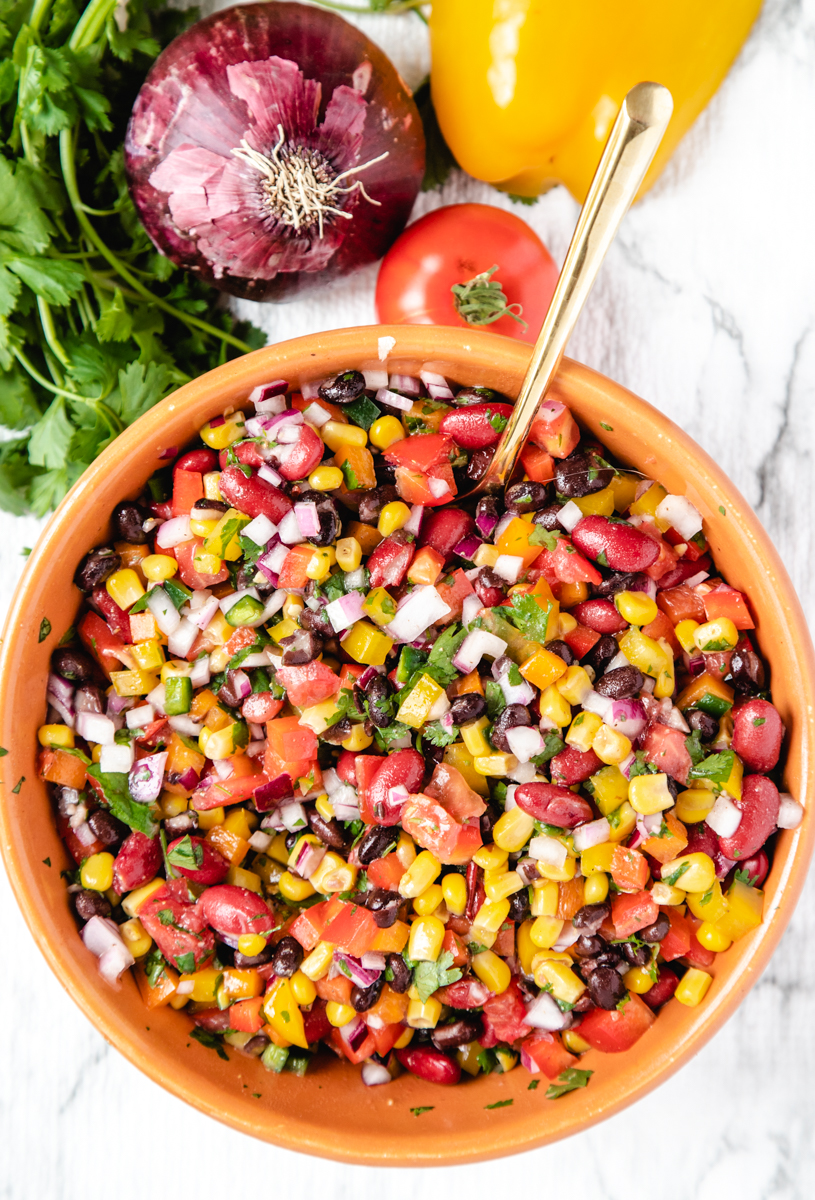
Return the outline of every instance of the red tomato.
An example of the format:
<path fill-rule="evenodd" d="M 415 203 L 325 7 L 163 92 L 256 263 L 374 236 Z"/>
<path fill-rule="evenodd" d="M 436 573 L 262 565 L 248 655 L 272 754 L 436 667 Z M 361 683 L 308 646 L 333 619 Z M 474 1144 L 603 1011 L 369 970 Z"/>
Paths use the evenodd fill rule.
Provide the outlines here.
<path fill-rule="evenodd" d="M 530 442 L 528 442 L 522 451 L 520 457 L 521 464 L 529 478 L 536 482 L 547 483 L 553 479 L 554 473 L 552 457 L 549 453 Z"/>
<path fill-rule="evenodd" d="M 588 627 L 578 624 L 574 629 L 565 633 L 564 638 L 569 647 L 578 659 L 585 657 L 600 639 L 601 635 Z"/>
<path fill-rule="evenodd" d="M 468 579 L 463 569 L 457 569 L 452 576 L 452 583 L 448 584 L 443 581 L 438 581 L 435 586 L 437 591 L 444 602 L 451 610 L 448 620 L 452 621 L 460 619 L 462 613 L 463 603 L 466 596 L 473 594 L 475 589 Z"/>
<path fill-rule="evenodd" d="M 370 949 L 378 931 L 373 915 L 369 910 L 359 905 L 347 902 L 335 897 L 328 902 L 323 938 L 356 957 L 360 957 Z"/>
<path fill-rule="evenodd" d="M 396 467 L 404 467 L 421 472 L 429 472 L 443 462 L 449 463 L 451 453 L 455 450 L 452 438 L 441 434 L 424 434 L 402 439 L 389 447 L 384 456 Z"/>
<path fill-rule="evenodd" d="M 493 206 L 477 204 L 457 204 L 435 210 L 412 224 L 397 240 L 382 262 L 377 282 L 376 301 L 378 320 L 383 323 L 435 324 L 472 328 L 457 310 L 451 288 L 495 267 L 499 267 L 492 279 L 500 284 L 509 304 L 520 304 L 526 327 L 507 315 L 485 328 L 529 342 L 535 341 L 553 294 L 558 273 L 554 262 L 541 240 L 520 217 Z"/>
<path fill-rule="evenodd" d="M 539 1030 L 525 1041 L 522 1048 L 533 1062 L 539 1071 L 543 1072 L 549 1079 L 554 1080 L 565 1070 L 571 1067 L 578 1061 L 576 1057 L 566 1050 L 557 1034 Z"/>
<path fill-rule="evenodd" d="M 618 939 L 624 939 L 653 923 L 659 915 L 659 910 L 649 891 L 643 889 L 633 893 L 621 893 L 612 899 L 612 919 Z M 635 850 L 627 853 L 637 853 Z"/>
<path fill-rule="evenodd" d="M 301 666 L 284 666 L 277 669 L 276 680 L 286 691 L 289 702 L 299 708 L 307 708 L 328 699 L 340 690 L 340 679 L 328 666 L 317 660 Z"/>
<path fill-rule="evenodd" d="M 629 993 L 629 997 L 622 1009 L 605 1010 L 600 1008 L 595 1008 L 584 1014 L 580 1026 L 580 1035 L 594 1048 L 606 1052 L 620 1052 L 628 1049 L 654 1024 L 655 1016 L 651 1010 L 636 993 Z"/>
<path fill-rule="evenodd" d="M 242 1000 L 232 1005 L 229 1009 L 229 1024 L 230 1028 L 239 1032 L 256 1033 L 263 1027 L 264 1019 L 261 1015 L 261 1010 L 265 997 L 259 996 L 254 998 Z"/>
<path fill-rule="evenodd" d="M 656 723 L 649 726 L 646 732 L 643 747 L 646 760 L 655 766 L 658 772 L 667 774 L 681 784 L 685 786 L 692 765 L 692 761 L 686 745 L 685 733 L 662 724 Z"/>
<path fill-rule="evenodd" d="M 367 878 L 375 887 L 396 892 L 400 881 L 406 870 L 394 851 L 383 858 L 376 860 L 367 867 Z"/>
<path fill-rule="evenodd" d="M 663 959 L 667 962 L 683 957 L 687 954 L 690 948 L 693 930 L 686 916 L 680 913 L 673 907 L 663 907 L 660 911 L 667 916 L 670 922 L 670 929 L 660 944 L 660 952 Z"/>
<path fill-rule="evenodd" d="M 186 956 L 192 954 L 196 968 L 206 962 L 214 952 L 215 940 L 212 930 L 205 927 L 205 922 L 197 904 L 191 904 L 178 898 L 167 885 L 154 893 L 139 908 L 139 919 L 167 961 L 180 969 L 189 961 Z M 221 888 L 207 890 L 206 895 Z M 166 923 L 169 911 L 171 923 Z"/>
<path fill-rule="evenodd" d="M 316 736 L 310 728 L 301 724 L 296 716 L 272 719 L 267 725 L 268 746 L 282 759 L 292 761 L 311 760 L 317 757 L 318 745 Z"/>
<path fill-rule="evenodd" d="M 193 562 L 195 551 L 203 544 L 203 539 L 197 538 L 175 545 L 172 551 L 179 565 L 179 575 L 182 582 L 187 586 L 194 590 L 209 588 L 228 579 L 230 575 L 225 564 L 216 575 L 199 573 L 194 569 Z"/>
<path fill-rule="evenodd" d="M 410 795 L 402 811 L 401 820 L 402 827 L 421 847 L 430 851 L 443 863 L 449 862 L 457 843 L 460 826 L 441 805 L 422 794 Z"/>
<path fill-rule="evenodd" d="M 461 773 L 452 765 L 443 762 L 436 765 L 430 782 L 425 790 L 425 794 L 436 800 L 457 820 L 462 822 L 468 818 L 481 816 L 486 810 L 486 805 L 482 798 L 469 786 Z"/>
<path fill-rule="evenodd" d="M 755 628 L 745 597 L 741 592 L 721 582 L 719 585 L 706 594 L 703 601 L 707 620 L 711 620 L 722 617 L 727 617 L 732 620 L 738 630 L 749 630 Z"/>
<path fill-rule="evenodd" d="M 475 978 L 469 978 L 445 986 L 436 993 L 438 999 L 453 1008 L 469 1010 L 482 1007 L 492 994 L 486 986 Z"/>
<path fill-rule="evenodd" d="M 516 978 L 512 979 L 507 989 L 499 995 L 491 996 L 483 1006 L 484 1032 L 479 1041 L 483 1047 L 489 1048 L 502 1042 L 511 1043 L 528 1035 L 531 1031 L 531 1027 L 525 1023 L 526 1010 Z"/>
<path fill-rule="evenodd" d="M 630 893 L 642 891 L 648 880 L 649 872 L 648 864 L 644 856 L 638 850 L 618 845 L 614 850 L 611 861 L 611 874 L 614 882 L 620 892 Z"/>
<path fill-rule="evenodd" d="M 91 597 L 91 602 L 101 613 L 111 631 L 126 643 L 133 643 L 130 625 L 130 619 L 128 613 L 120 608 L 108 593 L 104 587 L 94 588 Z"/>

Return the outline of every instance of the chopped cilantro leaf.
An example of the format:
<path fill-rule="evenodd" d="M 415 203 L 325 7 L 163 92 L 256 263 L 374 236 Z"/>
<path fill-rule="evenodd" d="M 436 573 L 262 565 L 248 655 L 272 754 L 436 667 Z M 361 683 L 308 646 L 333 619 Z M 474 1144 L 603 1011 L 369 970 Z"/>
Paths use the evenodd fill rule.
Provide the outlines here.
<path fill-rule="evenodd" d="M 509 1106 L 513 1104 L 513 1099 L 509 1098 L 509 1099 L 500 1100 L 488 1105 L 484 1106 L 485 1110 L 489 1110 L 501 1108 Z"/>
<path fill-rule="evenodd" d="M 575 1068 L 569 1068 L 561 1073 L 558 1077 L 558 1082 L 549 1086 L 545 1095 L 547 1099 L 557 1099 L 571 1091 L 586 1087 L 593 1073 L 591 1070 L 582 1070 Z"/>
<path fill-rule="evenodd" d="M 200 1028 L 196 1028 L 191 1031 L 190 1036 L 200 1044 L 205 1047 L 215 1050 L 219 1057 L 226 1061 L 230 1060 L 220 1040 L 212 1033 L 206 1030 Z"/>

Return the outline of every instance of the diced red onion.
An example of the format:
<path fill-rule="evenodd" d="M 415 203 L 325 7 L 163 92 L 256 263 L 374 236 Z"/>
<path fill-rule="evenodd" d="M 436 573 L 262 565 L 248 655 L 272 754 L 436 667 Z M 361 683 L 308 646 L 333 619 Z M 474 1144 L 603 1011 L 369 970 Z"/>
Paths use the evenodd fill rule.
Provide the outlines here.
<path fill-rule="evenodd" d="M 78 689 L 74 698 L 75 709 L 77 714 L 81 712 L 102 712 L 103 710 L 97 689 L 87 688 Z"/>
<path fill-rule="evenodd" d="M 366 390 L 375 392 L 382 388 L 387 388 L 388 384 L 388 372 L 384 369 L 376 368 L 370 369 L 363 369 L 362 373 L 364 377 Z"/>
<path fill-rule="evenodd" d="M 271 835 L 260 830 L 256 830 L 248 840 L 252 849 L 260 853 L 266 853 L 273 840 Z"/>
<path fill-rule="evenodd" d="M 103 773 L 128 773 L 133 765 L 135 756 L 132 744 L 123 745 L 123 744 L 115 743 L 101 746 L 99 761 L 99 767 Z"/>
<path fill-rule="evenodd" d="M 357 793 L 354 788 L 347 784 L 342 784 L 331 797 L 331 803 L 337 819 L 344 821 L 352 821 L 358 819 L 360 815 Z M 391 748 L 402 748 L 395 739 L 390 742 Z"/>
<path fill-rule="evenodd" d="M 181 622 L 181 616 L 165 591 L 160 587 L 154 587 L 148 594 L 147 607 L 153 616 L 161 632 L 169 637 Z"/>
<path fill-rule="evenodd" d="M 200 632 L 199 628 L 186 618 L 182 618 L 175 630 L 168 636 L 168 648 L 172 656 L 178 658 L 186 658 L 190 652 Z"/>
<path fill-rule="evenodd" d="M 264 573 L 278 575 L 282 569 L 289 552 L 289 547 L 281 543 L 265 554 L 258 559 L 256 565 L 262 568 Z"/>
<path fill-rule="evenodd" d="M 438 499 L 451 493 L 449 484 L 447 480 L 428 476 L 427 479 L 428 487 L 434 498 Z"/>
<path fill-rule="evenodd" d="M 431 722 L 439 720 L 448 713 L 452 704 L 443 690 L 431 707 L 427 715 L 426 720 Z"/>
<path fill-rule="evenodd" d="M 452 390 L 444 377 L 434 372 L 423 370 L 420 373 L 420 378 L 432 399 L 443 401 L 450 401 L 454 398 Z"/>
<path fill-rule="evenodd" d="M 255 405 L 259 403 L 264 403 L 287 392 L 289 388 L 289 384 L 286 380 L 278 379 L 268 383 L 262 384 L 255 387 L 249 395 L 248 400 Z"/>
<path fill-rule="evenodd" d="M 496 543 L 503 533 L 517 516 L 514 512 L 508 512 L 503 514 L 500 518 L 497 518 L 497 522 L 495 526 L 493 539 Z"/>
<path fill-rule="evenodd" d="M 518 579 L 523 566 L 523 558 L 519 556 L 507 555 L 499 555 L 493 567 L 494 572 L 511 584 L 514 584 Z"/>
<path fill-rule="evenodd" d="M 71 824 L 74 834 L 83 846 L 89 846 L 96 841 L 96 836 L 87 821 L 83 822 L 75 826 Z"/>
<path fill-rule="evenodd" d="M 567 855 L 567 847 L 557 839 L 546 835 L 540 835 L 531 839 L 528 848 L 529 856 L 550 866 L 560 869 L 565 863 Z"/>
<path fill-rule="evenodd" d="M 282 542 L 289 546 L 295 545 L 303 540 L 304 535 L 300 527 L 296 511 L 292 508 L 284 516 L 280 522 L 278 528 L 278 534 Z M 265 557 L 262 561 L 266 562 Z"/>
<path fill-rule="evenodd" d="M 302 832 L 308 828 L 305 811 L 301 803 L 293 800 L 282 805 L 280 809 L 281 818 L 286 828 L 291 832 Z"/>
<path fill-rule="evenodd" d="M 111 919 L 93 915 L 80 932 L 85 945 L 99 960 L 98 968 L 101 976 L 112 986 L 117 987 L 119 979 L 124 971 L 135 964 L 135 960 L 120 935 L 118 926 Z"/>
<path fill-rule="evenodd" d="M 156 533 L 156 544 L 163 549 L 170 549 L 193 538 L 190 526 L 190 518 L 187 514 L 164 521 Z"/>
<path fill-rule="evenodd" d="M 193 767 L 189 767 L 179 776 L 179 784 L 185 789 L 192 791 L 196 789 L 200 781 L 200 776 L 198 771 Z"/>
<path fill-rule="evenodd" d="M 140 803 L 150 803 L 158 799 L 163 785 L 166 764 L 168 755 L 166 751 L 162 751 L 143 758 L 134 764 L 129 772 L 128 787 L 132 798 Z"/>
<path fill-rule="evenodd" d="M 537 860 L 527 856 L 517 862 L 515 869 L 525 885 L 530 885 L 541 878 L 537 865 Z"/>
<path fill-rule="evenodd" d="M 355 984 L 363 988 L 367 988 L 376 981 L 381 973 L 381 969 L 375 969 L 365 968 L 359 959 L 341 950 L 334 950 L 333 961 L 340 967 L 340 971 Z"/>
<path fill-rule="evenodd" d="M 464 598 L 462 608 L 462 622 L 466 629 L 476 618 L 482 607 L 481 599 L 475 594 L 471 593 Z"/>
<path fill-rule="evenodd" d="M 244 671 L 240 669 L 234 669 L 227 672 L 228 678 L 238 698 L 242 700 L 252 694 L 252 685 L 251 681 Z"/>
<path fill-rule="evenodd" d="M 609 722 L 614 702 L 609 698 L 601 695 L 592 689 L 585 696 L 581 702 L 581 706 L 584 710 L 595 714 L 601 717 L 604 721 Z"/>
<path fill-rule="evenodd" d="M 555 952 L 563 952 L 575 943 L 580 936 L 580 930 L 576 929 L 571 921 L 566 921 L 564 924 L 558 937 L 552 948 Z"/>
<path fill-rule="evenodd" d="M 258 477 L 271 484 L 278 487 L 282 485 L 284 481 L 282 477 L 274 468 L 267 464 L 265 464 L 258 469 Z"/>
<path fill-rule="evenodd" d="M 222 612 L 226 615 L 245 597 L 250 597 L 259 601 L 260 597 L 256 588 L 253 587 L 249 588 L 245 588 L 229 594 L 221 599 L 219 603 Z"/>
<path fill-rule="evenodd" d="M 443 728 L 448 732 L 452 732 L 455 727 L 455 723 L 452 716 L 451 712 L 447 709 L 440 719 Z"/>
<path fill-rule="evenodd" d="M 702 571 L 685 581 L 684 587 L 695 588 L 710 577 L 708 572 Z"/>
<path fill-rule="evenodd" d="M 584 515 L 580 509 L 574 502 L 570 500 L 560 508 L 557 514 L 557 519 L 560 525 L 570 534 Z"/>
<path fill-rule="evenodd" d="M 508 771 L 508 776 L 518 784 L 532 782 L 535 778 L 537 771 L 535 764 L 530 761 L 526 763 L 519 763 Z M 513 807 L 515 804 L 505 803 L 505 808 Z M 509 792 L 513 789 L 508 789 L 507 795 L 509 796 Z"/>
<path fill-rule="evenodd" d="M 213 770 L 218 779 L 222 781 L 231 777 L 234 773 L 234 764 L 228 759 L 221 759 L 213 761 Z"/>
<path fill-rule="evenodd" d="M 159 715 L 165 715 L 166 695 L 165 685 L 160 683 L 146 696 L 146 700 L 149 702 Z"/>
<path fill-rule="evenodd" d="M 256 545 L 266 547 L 277 532 L 277 528 L 266 515 L 260 514 L 249 523 L 242 531 L 242 535 L 255 543 Z"/>
<path fill-rule="evenodd" d="M 507 730 L 506 737 L 512 754 L 523 764 L 530 762 L 532 757 L 543 752 L 544 746 L 544 740 L 539 730 L 533 726 L 531 727 L 518 726 Z"/>
<path fill-rule="evenodd" d="M 340 1035 L 348 1047 L 353 1051 L 357 1051 L 364 1041 L 367 1036 L 367 1027 L 361 1017 L 355 1015 L 347 1024 L 339 1028 Z"/>
<path fill-rule="evenodd" d="M 262 650 L 249 655 L 243 660 L 243 667 L 248 670 L 260 667 L 266 667 L 270 665 L 270 658 L 268 650 Z"/>
<path fill-rule="evenodd" d="M 313 380 L 302 383 L 300 387 L 300 392 L 304 400 L 315 399 L 319 397 L 319 390 L 322 385 L 328 381 L 322 377 L 321 379 Z"/>
<path fill-rule="evenodd" d="M 378 357 L 381 362 L 385 362 L 396 344 L 396 339 L 391 336 L 383 336 L 378 338 L 377 342 L 378 346 Z"/>
<path fill-rule="evenodd" d="M 453 553 L 472 562 L 479 548 L 483 543 L 481 538 L 476 533 L 470 533 L 460 540 L 453 549 Z"/>
<path fill-rule="evenodd" d="M 635 761 L 635 754 L 633 750 L 623 761 L 618 764 L 619 769 L 626 779 L 630 779 L 630 771 Z"/>
<path fill-rule="evenodd" d="M 383 952 L 367 951 L 361 957 L 361 963 L 364 968 L 380 973 L 386 969 L 386 959 Z"/>
<path fill-rule="evenodd" d="M 411 396 L 418 397 L 422 390 L 420 381 L 414 377 L 398 374 L 391 374 L 389 380 L 389 387 L 400 392 L 404 392 Z"/>
<path fill-rule="evenodd" d="M 275 414 L 267 424 L 266 427 L 269 432 L 276 434 L 284 427 L 288 425 L 294 425 L 301 426 L 304 421 L 303 413 L 296 409 L 291 409 L 287 408 L 278 414 Z"/>
<path fill-rule="evenodd" d="M 540 1069 L 528 1049 L 526 1043 L 522 1043 L 520 1050 L 520 1065 L 526 1069 L 530 1074 L 535 1075 L 540 1073 Z M 540 994 L 552 999 L 552 1003 L 557 1007 L 556 1003 L 549 994 L 544 992 Z"/>
<path fill-rule="evenodd" d="M 324 611 L 330 622 L 335 633 L 343 631 L 362 618 L 363 614 L 364 595 L 358 591 L 352 591 L 331 602 L 325 607 Z"/>
<path fill-rule="evenodd" d="M 668 494 L 660 503 L 655 511 L 656 517 L 669 523 L 686 542 L 702 531 L 703 523 L 701 515 L 686 497 Z"/>
<path fill-rule="evenodd" d="M 645 708 L 641 701 L 632 698 L 611 701 L 611 709 L 609 714 L 600 714 L 607 723 L 617 731 L 633 741 L 643 732 L 647 723 Z"/>
<path fill-rule="evenodd" d="M 468 674 L 476 668 L 484 656 L 500 657 L 507 649 L 507 642 L 487 630 L 480 629 L 470 632 L 462 643 L 452 660 L 452 665 L 464 674 Z"/>
<path fill-rule="evenodd" d="M 410 517 L 403 527 L 407 532 L 412 533 L 417 537 L 420 535 L 424 513 L 424 506 L 416 505 L 411 506 Z"/>
<path fill-rule="evenodd" d="M 204 687 L 210 682 L 211 676 L 210 660 L 209 655 L 204 655 L 203 657 L 196 659 L 192 666 L 189 677 L 194 688 Z"/>
<path fill-rule="evenodd" d="M 426 585 L 415 589 L 408 596 L 394 618 L 384 630 L 396 643 L 412 642 L 434 623 L 449 615 L 451 610 L 433 585 Z"/>
<path fill-rule="evenodd" d="M 490 537 L 498 524 L 498 515 L 484 511 L 477 514 L 475 519 L 477 528 L 482 535 L 486 538 Z"/>
<path fill-rule="evenodd" d="M 687 734 L 690 734 L 690 728 L 681 711 L 668 700 L 667 707 L 667 711 L 663 719 L 663 723 L 672 728 Z"/>
<path fill-rule="evenodd" d="M 662 811 L 651 814 L 637 814 L 636 824 L 636 828 L 642 840 L 658 833 L 662 825 L 663 817 Z"/>
<path fill-rule="evenodd" d="M 720 838 L 728 838 L 733 836 L 741 823 L 742 817 L 742 811 L 725 792 L 721 792 L 717 798 L 712 808 L 705 818 L 705 822 Z"/>
<path fill-rule="evenodd" d="M 200 607 L 194 608 L 190 608 L 186 615 L 186 619 L 201 630 L 205 629 L 210 623 L 217 612 L 219 607 L 218 597 L 210 596 Z"/>
<path fill-rule="evenodd" d="M 561 1010 L 553 996 L 547 992 L 541 992 L 528 1006 L 524 1019 L 525 1023 L 535 1028 L 546 1030 L 552 1032 L 564 1029 L 569 1025 L 569 1016 Z M 527 1052 L 528 1062 L 523 1062 L 523 1052 L 526 1047 L 522 1047 L 522 1064 L 533 1073 L 537 1073 L 538 1069 L 537 1065 Z"/>
<path fill-rule="evenodd" d="M 532 686 L 525 680 L 516 685 L 509 683 L 509 672 L 504 672 L 498 680 L 507 704 L 520 704 L 525 706 L 531 704 L 535 697 L 535 692 Z"/>
<path fill-rule="evenodd" d="M 74 704 L 74 689 L 58 676 L 51 674 L 49 678 L 49 684 L 46 698 L 48 702 L 58 713 L 68 728 L 74 729 L 77 716 Z"/>
<path fill-rule="evenodd" d="M 210 428 L 218 428 L 223 426 L 226 422 L 226 417 L 222 414 L 211 419 L 209 423 Z"/>
<path fill-rule="evenodd" d="M 275 431 L 275 437 L 278 444 L 281 445 L 292 446 L 300 441 L 304 427 L 301 425 L 286 425 Z M 280 454 L 276 456 L 282 461 Z"/>
<path fill-rule="evenodd" d="M 593 846 L 603 844 L 610 840 L 610 825 L 606 816 L 576 827 L 573 834 L 575 850 L 580 853 Z"/>
<path fill-rule="evenodd" d="M 103 745 L 113 744 L 116 730 L 114 723 L 110 718 L 99 713 L 87 712 L 77 714 L 76 723 L 76 732 L 87 741 Z"/>
<path fill-rule="evenodd" d="M 261 823 L 261 829 L 266 830 L 272 830 L 276 832 L 282 832 L 285 828 L 277 810 L 275 810 L 263 817 Z"/>
<path fill-rule="evenodd" d="M 258 812 L 268 812 L 277 807 L 280 801 L 292 795 L 293 782 L 288 774 L 282 774 L 274 779 L 261 785 L 254 790 L 253 797 Z"/>
<path fill-rule="evenodd" d="M 303 538 L 310 538 L 320 535 L 320 520 L 316 504 L 312 501 L 294 503 L 294 513 Z"/>
<path fill-rule="evenodd" d="M 301 846 L 295 863 L 291 869 L 303 879 L 309 879 L 322 861 L 327 850 L 327 845 L 316 845 L 305 840 Z"/>
<path fill-rule="evenodd" d="M 125 719 L 127 727 L 131 729 L 141 729 L 152 723 L 155 719 L 155 714 L 151 704 L 142 704 L 137 707 L 130 710 L 126 713 Z"/>
<path fill-rule="evenodd" d="M 368 666 L 359 678 L 359 685 L 364 691 L 376 676 L 387 673 L 384 666 Z"/>
<path fill-rule="evenodd" d="M 798 827 L 803 819 L 805 808 L 790 794 L 781 792 L 777 826 L 781 829 L 794 829 Z"/>
<path fill-rule="evenodd" d="M 655 679 L 649 676 L 645 676 L 644 679 L 641 690 L 648 693 L 653 693 L 655 688 L 656 683 Z"/>
<path fill-rule="evenodd" d="M 317 402 L 312 402 L 303 412 L 304 419 L 309 423 L 319 429 L 333 418 L 331 415 L 322 405 Z"/>
<path fill-rule="evenodd" d="M 403 411 L 409 411 L 412 407 L 413 401 L 411 398 L 402 396 L 384 387 L 378 390 L 375 397 L 378 402 Z"/>

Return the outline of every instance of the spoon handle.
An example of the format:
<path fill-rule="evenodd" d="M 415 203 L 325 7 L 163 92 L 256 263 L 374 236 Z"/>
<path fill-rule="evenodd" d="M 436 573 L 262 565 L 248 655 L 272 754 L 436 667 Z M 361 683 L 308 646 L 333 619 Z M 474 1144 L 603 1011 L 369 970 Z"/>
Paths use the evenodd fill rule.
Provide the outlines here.
<path fill-rule="evenodd" d="M 495 491 L 503 488 L 510 477 L 542 401 L 556 373 L 568 342 L 601 266 L 625 214 L 632 203 L 665 132 L 673 110 L 672 94 L 660 84 L 641 82 L 628 92 L 618 113 L 576 225 L 558 283 L 513 410 L 490 465 L 473 492 Z"/>

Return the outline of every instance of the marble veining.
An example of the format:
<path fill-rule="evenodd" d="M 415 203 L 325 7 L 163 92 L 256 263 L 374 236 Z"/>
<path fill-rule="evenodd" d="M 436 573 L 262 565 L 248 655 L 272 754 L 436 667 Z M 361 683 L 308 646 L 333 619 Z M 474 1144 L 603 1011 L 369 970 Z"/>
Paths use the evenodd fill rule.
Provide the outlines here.
<path fill-rule="evenodd" d="M 0 880 L 5 968 L 0 1007 L 4 1044 L 0 1077 L 0 1200 L 139 1200 L 147 1194 L 215 1195 L 272 1185 L 301 1196 L 321 1192 L 336 1200 L 357 1200 L 386 1192 L 391 1200 L 496 1195 L 511 1172 L 518 1188 L 543 1190 L 564 1200 L 593 1195 L 608 1200 L 644 1200 L 658 1193 L 670 1200 L 805 1200 L 815 1191 L 815 1052 L 810 999 L 815 989 L 815 885 L 810 881 L 769 968 L 731 1021 L 693 1060 L 659 1090 L 605 1123 L 565 1143 L 503 1162 L 445 1170 L 391 1172 L 326 1164 L 256 1143 L 201 1116 L 155 1086 L 107 1046 L 62 990 L 31 941 L 3 876 Z M 815 614 L 813 449 L 815 445 L 815 255 L 811 211 L 815 178 L 810 133 L 815 123 L 815 0 L 767 0 L 758 24 L 730 76 L 649 196 L 630 215 L 576 331 L 570 352 L 649 399 L 696 438 L 725 469 L 758 512 L 777 545 L 809 614 Z M 317 329 L 373 322 L 374 268 L 306 300 L 279 306 L 238 305 L 276 341 Z M 415 18 L 370 17 L 358 23 L 386 49 L 412 87 L 427 73 L 425 30 Z M 518 209 L 561 261 L 576 217 L 576 204 L 559 188 L 531 208 Z M 6 518 L 0 560 L 0 608 L 5 609 L 41 523 L 31 518 Z M 513 206 L 486 187 L 456 174 L 441 192 L 420 197 L 417 215 L 443 203 L 470 201 Z"/>

